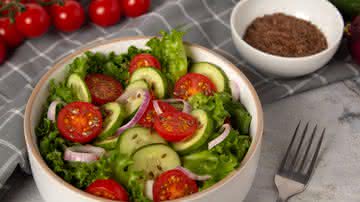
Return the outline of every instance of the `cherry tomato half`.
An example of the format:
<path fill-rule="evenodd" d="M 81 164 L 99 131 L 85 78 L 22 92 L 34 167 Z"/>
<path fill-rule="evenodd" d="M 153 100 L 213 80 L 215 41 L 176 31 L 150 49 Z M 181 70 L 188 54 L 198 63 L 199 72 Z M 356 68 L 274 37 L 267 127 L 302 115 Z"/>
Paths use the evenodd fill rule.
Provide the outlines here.
<path fill-rule="evenodd" d="M 44 8 L 37 4 L 33 3 L 29 3 L 25 4 L 25 11 L 21 13 L 19 13 L 16 17 L 16 23 L 15 23 L 18 30 L 25 36 L 29 38 L 33 38 L 38 37 L 42 35 L 47 32 L 50 26 L 50 18 Z"/>
<path fill-rule="evenodd" d="M 124 201 L 128 201 L 129 199 L 128 194 L 124 188 L 119 184 L 115 181 L 111 179 L 98 179 L 92 183 L 86 188 L 86 192 L 87 192 L 94 195 L 108 199 L 115 200 Z"/>
<path fill-rule="evenodd" d="M 10 22 L 9 18 L 3 17 L 1 18 L 0 19 L 0 35 L 3 40 L 9 48 L 15 48 L 19 46 L 24 40 L 24 37 L 22 33 L 18 31 L 15 25 L 15 24 Z"/>
<path fill-rule="evenodd" d="M 150 4 L 150 0 L 122 0 L 122 7 L 124 10 L 125 15 L 128 17 L 136 17 L 141 15 L 145 13 L 149 10 Z"/>
<path fill-rule="evenodd" d="M 163 173 L 157 177 L 153 185 L 153 198 L 154 202 L 164 201 L 171 200 L 183 197 L 198 192 L 198 187 L 195 181 L 190 178 L 182 172 L 179 170 L 174 169 L 176 170 L 170 170 Z"/>
<path fill-rule="evenodd" d="M 106 27 L 109 26 L 113 25 L 117 23 L 121 17 L 122 13 L 120 0 L 92 0 L 90 4 L 88 9 L 89 13 L 89 18 L 90 16 L 91 21 L 100 26 Z"/>
<path fill-rule="evenodd" d="M 160 70 L 161 70 L 161 66 L 159 61 L 153 56 L 151 54 L 143 53 L 144 54 L 139 54 L 134 57 L 133 58 L 130 62 L 130 65 L 129 70 L 130 74 L 132 73 L 137 69 L 143 67 L 154 67 Z"/>
<path fill-rule="evenodd" d="M 198 127 L 198 123 L 197 119 L 190 115 L 182 112 L 164 112 L 156 117 L 154 124 L 154 127 L 161 137 L 170 142 L 176 142 L 181 141 L 193 135 Z"/>
<path fill-rule="evenodd" d="M 72 102 L 61 109 L 57 117 L 57 126 L 61 135 L 66 139 L 75 142 L 81 143 L 85 143 L 89 142 L 98 136 L 102 129 L 102 115 L 98 107 L 86 102 Z"/>
<path fill-rule="evenodd" d="M 64 32 L 71 32 L 76 30 L 80 28 L 83 24 L 85 20 L 85 13 L 84 9 L 79 2 L 78 2 L 74 0 L 65 0 L 63 5 L 58 4 L 54 4 L 50 7 L 52 20 L 56 28 L 57 29 Z"/>
<path fill-rule="evenodd" d="M 200 93 L 202 93 L 207 96 L 213 95 L 214 92 L 216 92 L 216 87 L 211 80 L 207 77 L 203 75 L 196 73 L 189 73 L 183 76 L 176 82 L 174 90 L 174 96 L 180 98 L 185 99 L 185 100 L 194 95 Z"/>
<path fill-rule="evenodd" d="M 115 79 L 113 77 L 101 74 L 88 74 L 85 79 L 85 81 L 87 85 L 91 95 L 93 103 L 98 105 L 102 105 L 109 102 L 115 101 L 122 93 L 123 89 L 121 83 Z"/>
<path fill-rule="evenodd" d="M 138 123 L 142 126 L 145 127 L 149 128 L 153 127 L 154 122 L 157 115 L 154 109 L 154 107 L 151 101 L 146 111 Z M 176 108 L 169 104 L 165 102 L 158 101 L 158 103 L 160 107 L 163 112 L 174 112 L 178 111 Z"/>

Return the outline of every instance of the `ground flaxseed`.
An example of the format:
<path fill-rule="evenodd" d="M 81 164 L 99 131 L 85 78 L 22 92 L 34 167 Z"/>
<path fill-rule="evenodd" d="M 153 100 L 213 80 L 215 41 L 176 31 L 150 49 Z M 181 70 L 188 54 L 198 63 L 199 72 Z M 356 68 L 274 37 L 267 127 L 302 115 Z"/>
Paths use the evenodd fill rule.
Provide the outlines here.
<path fill-rule="evenodd" d="M 276 13 L 274 14 L 256 18 L 247 29 L 244 38 L 246 42 L 255 48 L 267 53 L 280 56 L 289 57 L 300 57 L 312 55 L 318 53 L 327 48 L 327 42 L 324 35 L 316 26 L 309 22 L 298 18 L 280 13 Z"/>

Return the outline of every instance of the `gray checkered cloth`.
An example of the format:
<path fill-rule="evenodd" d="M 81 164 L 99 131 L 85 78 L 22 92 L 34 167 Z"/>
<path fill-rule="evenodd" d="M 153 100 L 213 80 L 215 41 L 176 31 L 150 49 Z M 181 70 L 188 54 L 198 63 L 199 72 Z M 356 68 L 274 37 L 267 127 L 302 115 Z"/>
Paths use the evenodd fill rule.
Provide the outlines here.
<path fill-rule="evenodd" d="M 352 78 L 359 75 L 358 67 L 353 64 L 345 48 L 343 46 L 334 59 L 322 69 L 305 77 L 288 80 L 280 80 L 272 78 L 259 72 L 244 62 L 237 52 L 232 42 L 229 21 L 230 15 L 236 1 L 226 0 L 196 0 L 162 1 L 152 1 L 151 12 L 143 16 L 133 19 L 123 19 L 120 24 L 105 29 L 90 23 L 84 26 L 78 32 L 66 34 L 52 30 L 43 37 L 27 41 L 12 54 L 6 63 L 0 66 L 0 188 L 18 165 L 25 171 L 30 173 L 26 156 L 26 149 L 23 134 L 23 119 L 25 106 L 30 93 L 41 76 L 58 60 L 83 45 L 95 40 L 137 35 L 156 35 L 161 30 L 169 30 L 179 27 L 186 30 L 185 40 L 207 47 L 226 57 L 243 71 L 257 89 L 263 103 L 268 103 L 300 92 L 329 84 L 333 82 Z"/>

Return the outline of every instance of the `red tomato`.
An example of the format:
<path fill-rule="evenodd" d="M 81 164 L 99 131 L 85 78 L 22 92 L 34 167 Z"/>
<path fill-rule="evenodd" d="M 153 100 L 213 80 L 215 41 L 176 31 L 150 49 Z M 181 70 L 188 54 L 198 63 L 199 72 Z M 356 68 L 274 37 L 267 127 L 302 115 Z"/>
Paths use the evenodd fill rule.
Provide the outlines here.
<path fill-rule="evenodd" d="M 13 7 L 12 7 L 8 9 L 1 12 L 1 13 L 3 16 L 7 16 L 9 14 L 9 10 L 14 10 L 12 11 L 17 12 L 17 8 Z M 16 1 L 14 0 L 1 0 L 2 4 L 2 6 L 0 6 L 0 8 L 1 8 L 11 2 Z M 27 3 L 27 0 L 20 0 L 19 2 L 23 4 Z"/>
<path fill-rule="evenodd" d="M 153 127 L 154 122 L 157 115 L 154 109 L 154 107 L 151 101 L 145 113 L 142 117 L 138 123 L 142 126 L 145 127 L 149 128 Z M 178 111 L 176 108 L 169 104 L 164 102 L 158 101 L 159 105 L 163 112 L 174 112 Z"/>
<path fill-rule="evenodd" d="M 76 30 L 80 28 L 83 24 L 85 20 L 85 13 L 84 9 L 79 2 L 72 0 L 65 0 L 64 5 L 54 4 L 50 7 L 51 12 L 51 16 L 54 24 L 57 29 L 64 32 L 71 32 Z"/>
<path fill-rule="evenodd" d="M 198 192 L 198 187 L 195 181 L 190 178 L 182 172 L 180 170 L 174 169 L 176 170 L 170 170 L 163 173 L 157 177 L 153 185 L 153 198 L 154 202 L 164 201 L 171 200 L 183 197 Z"/>
<path fill-rule="evenodd" d="M 9 19 L 9 18 L 2 17 L 1 19 L 0 17 L 0 35 L 3 40 L 9 48 L 15 48 L 19 46 L 24 40 L 24 37 L 22 33 L 18 31 L 15 25 L 16 24 L 11 23 Z"/>
<path fill-rule="evenodd" d="M 98 107 L 86 102 L 72 102 L 61 109 L 58 115 L 57 120 L 57 126 L 61 135 L 66 139 L 75 142 L 81 143 L 85 143 L 89 142 L 95 138 L 99 135 L 102 129 L 102 115 Z"/>
<path fill-rule="evenodd" d="M 1 40 L 0 41 L 0 64 L 4 63 L 5 60 L 7 55 L 7 51 L 5 43 Z"/>
<path fill-rule="evenodd" d="M 115 200 L 124 201 L 128 201 L 129 199 L 128 194 L 124 188 L 119 184 L 115 181 L 111 179 L 98 179 L 92 183 L 86 188 L 86 192 L 87 192 L 94 195 L 108 199 Z"/>
<path fill-rule="evenodd" d="M 116 24 L 119 20 L 120 19 L 122 14 L 120 0 L 92 0 L 90 4 L 88 10 L 91 21 L 100 26 L 106 27 L 109 26 Z"/>
<path fill-rule="evenodd" d="M 198 127 L 198 121 L 192 116 L 188 114 L 181 112 L 164 112 L 156 117 L 154 124 L 154 127 L 161 137 L 170 142 L 176 142 L 181 141 L 193 135 Z"/>
<path fill-rule="evenodd" d="M 53 4 L 52 0 L 27 0 L 27 3 L 35 3 L 41 5 L 46 11 L 50 16 L 51 11 L 50 10 L 50 9 L 52 2 Z"/>
<path fill-rule="evenodd" d="M 185 99 L 185 100 L 194 95 L 199 93 L 203 93 L 204 95 L 209 96 L 216 92 L 216 87 L 210 79 L 203 75 L 196 73 L 189 73 L 183 76 L 176 82 L 174 90 L 174 96 L 180 98 Z"/>
<path fill-rule="evenodd" d="M 85 79 L 85 81 L 89 89 L 92 99 L 93 103 L 98 105 L 102 105 L 109 102 L 115 101 L 122 93 L 123 89 L 121 83 L 115 79 L 113 77 L 101 74 L 88 74 Z"/>
<path fill-rule="evenodd" d="M 145 13 L 149 10 L 150 4 L 150 0 L 122 0 L 122 7 L 124 10 L 125 15 L 129 17 L 136 17 L 141 15 Z"/>
<path fill-rule="evenodd" d="M 161 70 L 161 66 L 159 61 L 153 56 L 151 54 L 143 53 L 144 54 L 139 54 L 134 57 L 133 58 L 130 62 L 129 69 L 130 74 L 134 72 L 137 69 L 143 67 L 154 67 L 160 70 Z"/>
<path fill-rule="evenodd" d="M 37 4 L 33 3 L 29 3 L 25 4 L 26 7 L 24 12 L 20 13 L 16 16 L 16 26 L 19 31 L 25 36 L 29 38 L 39 37 L 40 36 L 47 32 L 50 26 L 50 18 L 44 8 Z"/>

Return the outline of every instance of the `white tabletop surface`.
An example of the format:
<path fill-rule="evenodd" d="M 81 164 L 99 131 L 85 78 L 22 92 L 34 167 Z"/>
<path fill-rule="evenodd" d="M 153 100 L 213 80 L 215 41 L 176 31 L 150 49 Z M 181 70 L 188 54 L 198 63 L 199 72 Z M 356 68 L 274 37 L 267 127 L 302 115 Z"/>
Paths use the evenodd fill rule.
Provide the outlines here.
<path fill-rule="evenodd" d="M 265 118 L 265 129 L 262 154 L 256 178 L 245 202 L 268 202 L 275 201 L 276 195 L 276 189 L 273 182 L 273 177 L 285 151 L 293 131 L 299 120 L 308 121 L 319 124 L 319 126 L 327 128 L 326 138 L 319 159 L 315 172 L 305 192 L 294 197 L 289 201 L 344 202 L 353 202 L 360 201 L 360 98 L 359 87 L 355 84 L 351 82 L 342 82 L 330 86 L 291 97 L 275 103 L 264 106 Z M 3 202 L 43 202 L 32 177 L 19 174 L 13 178 L 9 192 L 3 197 Z"/>

